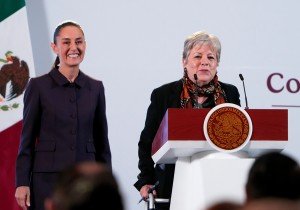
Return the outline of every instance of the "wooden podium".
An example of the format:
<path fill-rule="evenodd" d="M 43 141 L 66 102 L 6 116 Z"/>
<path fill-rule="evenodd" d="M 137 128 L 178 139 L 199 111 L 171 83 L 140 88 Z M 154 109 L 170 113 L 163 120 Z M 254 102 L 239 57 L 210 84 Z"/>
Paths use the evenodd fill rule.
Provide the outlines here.
<path fill-rule="evenodd" d="M 201 210 L 216 202 L 223 200 L 229 200 L 242 203 L 245 198 L 245 194 L 244 189 L 248 171 L 255 157 L 263 152 L 270 150 L 283 150 L 288 141 L 288 111 L 281 109 L 247 109 L 246 111 L 252 120 L 253 130 L 251 138 L 247 145 L 242 150 L 232 153 L 228 153 L 220 152 L 212 148 L 206 140 L 203 130 L 204 120 L 210 109 L 178 109 L 172 108 L 167 110 L 165 115 L 158 130 L 152 145 L 152 157 L 155 163 L 176 163 L 171 203 L 171 210 Z"/>

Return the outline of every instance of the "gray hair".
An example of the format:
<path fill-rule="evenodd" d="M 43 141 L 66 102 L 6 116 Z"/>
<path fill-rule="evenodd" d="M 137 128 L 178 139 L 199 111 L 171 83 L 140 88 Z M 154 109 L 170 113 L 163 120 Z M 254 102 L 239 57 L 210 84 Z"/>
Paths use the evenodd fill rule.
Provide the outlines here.
<path fill-rule="evenodd" d="M 190 52 L 195 46 L 199 45 L 208 44 L 211 48 L 212 46 L 212 50 L 216 52 L 217 60 L 218 64 L 220 60 L 221 49 L 221 45 L 219 39 L 215 36 L 206 32 L 200 31 L 198 31 L 187 37 L 184 43 L 183 58 L 184 59 L 185 59 L 189 56 Z"/>

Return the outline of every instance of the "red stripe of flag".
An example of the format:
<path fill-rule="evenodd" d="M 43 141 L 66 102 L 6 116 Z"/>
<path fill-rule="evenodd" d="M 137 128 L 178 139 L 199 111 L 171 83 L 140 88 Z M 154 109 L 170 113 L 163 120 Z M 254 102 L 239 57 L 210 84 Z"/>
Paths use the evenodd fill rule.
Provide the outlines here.
<path fill-rule="evenodd" d="M 18 149 L 20 138 L 22 123 L 20 120 L 19 122 L 8 128 L 0 133 L 0 152 L 1 150 L 0 159 L 0 201 L 1 209 L 6 210 L 18 210 L 20 209 L 17 204 L 14 197 L 15 191 L 15 165 Z"/>

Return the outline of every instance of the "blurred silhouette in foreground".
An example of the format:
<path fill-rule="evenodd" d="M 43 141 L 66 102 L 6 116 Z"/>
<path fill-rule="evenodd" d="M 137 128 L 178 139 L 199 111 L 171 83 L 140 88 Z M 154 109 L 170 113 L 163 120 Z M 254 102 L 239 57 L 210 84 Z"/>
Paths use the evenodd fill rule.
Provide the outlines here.
<path fill-rule="evenodd" d="M 258 199 L 265 198 L 277 198 L 293 200 L 298 200 L 300 197 L 300 169 L 298 164 L 295 160 L 288 156 L 278 152 L 271 152 L 262 155 L 256 159 L 251 167 L 248 175 L 248 179 L 246 185 L 246 198 L 247 202 Z"/>
<path fill-rule="evenodd" d="M 220 201 L 222 202 L 218 202 L 208 207 L 206 210 L 240 210 L 242 206 L 241 204 L 238 204 L 234 202 L 228 201 Z"/>
<path fill-rule="evenodd" d="M 276 198 L 264 198 L 260 199 L 254 200 L 248 203 L 242 208 L 239 210 L 300 210 L 300 203 L 293 200 L 284 199 Z"/>
<path fill-rule="evenodd" d="M 253 163 L 249 171 L 245 189 L 246 193 L 246 200 L 244 204 L 230 201 L 220 201 L 210 206 L 205 210 L 300 210 L 300 170 L 299 165 L 296 160 L 284 154 L 277 152 L 270 152 L 261 155 Z"/>
<path fill-rule="evenodd" d="M 69 168 L 61 173 L 55 186 L 52 196 L 45 201 L 45 210 L 98 210 L 100 209 L 105 210 L 123 210 L 123 203 L 116 180 L 111 171 L 103 165 L 95 162 L 84 162 Z"/>

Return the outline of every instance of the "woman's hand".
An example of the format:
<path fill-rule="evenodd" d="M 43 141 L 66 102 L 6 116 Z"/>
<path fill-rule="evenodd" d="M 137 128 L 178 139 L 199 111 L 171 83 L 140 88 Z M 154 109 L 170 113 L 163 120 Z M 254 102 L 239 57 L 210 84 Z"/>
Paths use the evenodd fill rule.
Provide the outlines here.
<path fill-rule="evenodd" d="M 147 199 L 149 197 L 149 193 L 148 193 L 152 186 L 153 188 L 153 185 L 144 185 L 140 190 L 140 194 L 142 198 Z M 153 190 L 153 194 L 156 198 L 156 192 L 157 191 Z"/>
<path fill-rule="evenodd" d="M 27 210 L 30 205 L 30 188 L 27 186 L 21 186 L 16 188 L 15 197 L 18 204 L 23 210 Z"/>

